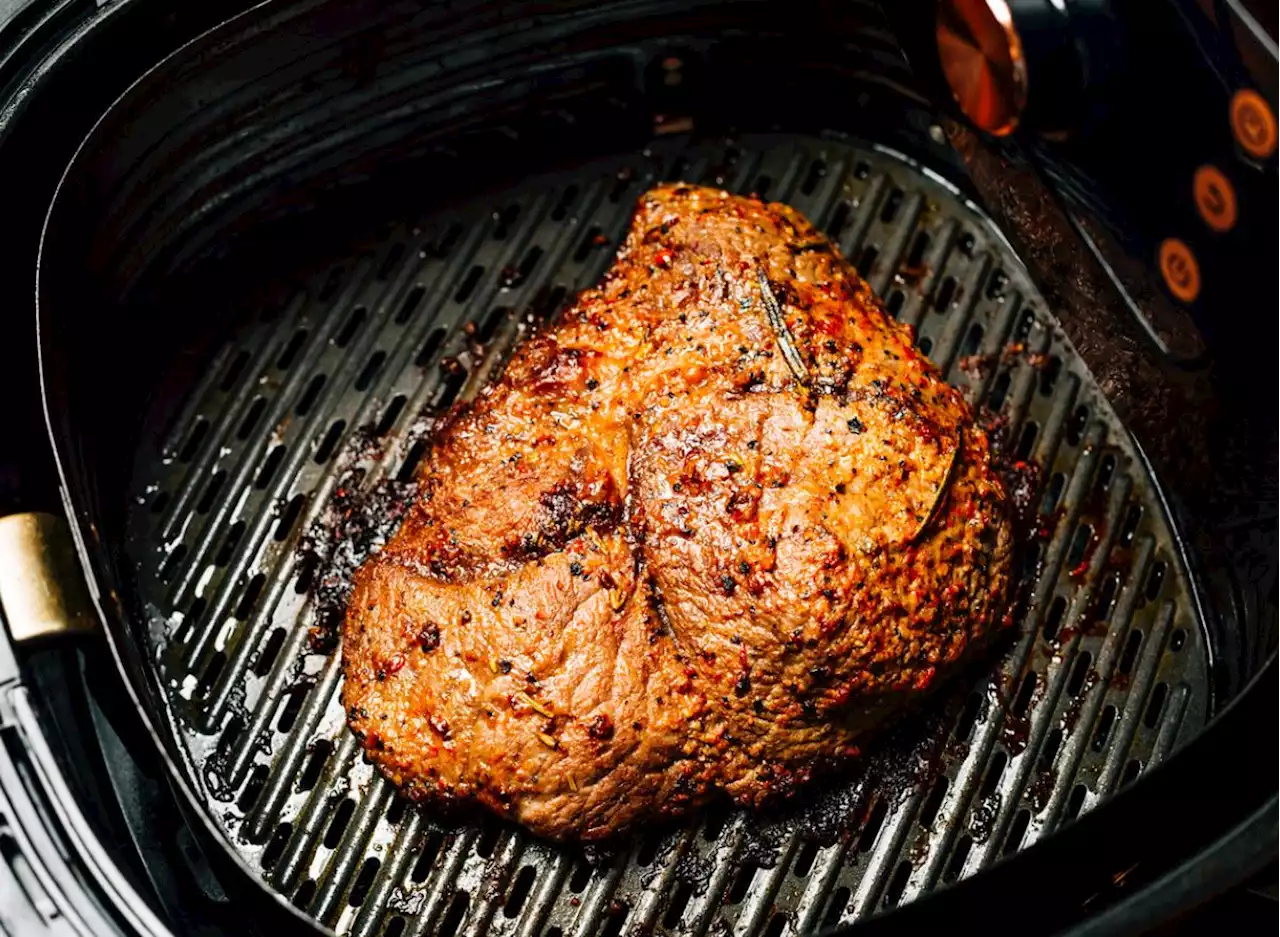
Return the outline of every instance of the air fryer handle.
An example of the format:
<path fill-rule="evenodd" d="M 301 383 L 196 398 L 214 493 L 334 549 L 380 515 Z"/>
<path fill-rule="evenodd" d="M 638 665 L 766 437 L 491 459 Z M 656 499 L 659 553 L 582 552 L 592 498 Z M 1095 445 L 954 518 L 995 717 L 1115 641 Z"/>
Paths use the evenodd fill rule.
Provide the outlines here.
<path fill-rule="evenodd" d="M 0 608 L 13 640 L 20 643 L 58 635 L 97 631 L 100 625 L 77 555 L 69 526 L 63 518 L 45 512 L 27 512 L 0 517 Z"/>

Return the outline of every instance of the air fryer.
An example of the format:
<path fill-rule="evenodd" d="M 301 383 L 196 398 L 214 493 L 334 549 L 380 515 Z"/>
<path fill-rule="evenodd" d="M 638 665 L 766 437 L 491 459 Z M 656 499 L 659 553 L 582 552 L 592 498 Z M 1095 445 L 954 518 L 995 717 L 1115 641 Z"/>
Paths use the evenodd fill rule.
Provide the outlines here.
<path fill-rule="evenodd" d="M 445 3 L 360 0 L 59 3 L 36 1 L 0 11 L 0 177 L 4 186 L 4 441 L 0 457 L 0 599 L 4 620 L 0 841 L 8 872 L 2 921 L 13 932 L 525 935 L 910 933 L 941 926 L 1107 934 L 1176 927 L 1213 898 L 1275 911 L 1264 889 L 1276 854 L 1276 424 L 1275 26 L 1236 2 L 773 2 Z M 325 634 L 352 568 L 389 533 L 440 414 L 479 391 L 522 337 L 551 321 L 607 268 L 642 191 L 674 178 L 791 203 L 827 233 L 1000 437 L 1022 522 L 1014 635 L 925 705 L 889 726 L 866 757 L 793 803 L 755 814 L 721 804 L 600 846 L 555 845 L 481 812 L 447 815 L 404 801 L 364 758 L 338 701 L 342 656 Z"/>

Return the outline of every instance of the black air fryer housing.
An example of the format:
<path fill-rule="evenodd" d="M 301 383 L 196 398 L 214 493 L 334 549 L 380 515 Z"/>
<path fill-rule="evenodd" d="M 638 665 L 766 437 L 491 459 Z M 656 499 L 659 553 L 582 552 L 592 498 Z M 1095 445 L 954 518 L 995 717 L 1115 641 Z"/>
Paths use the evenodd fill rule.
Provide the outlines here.
<path fill-rule="evenodd" d="M 876 146 L 944 181 L 955 200 L 991 216 L 1054 318 L 1054 341 L 1069 342 L 1128 432 L 1173 524 L 1203 627 L 1205 728 L 1156 767 L 1055 834 L 982 872 L 859 925 L 867 934 L 970 922 L 1033 933 L 1135 933 L 1185 911 L 1248 877 L 1275 857 L 1276 359 L 1253 320 L 1276 309 L 1275 157 L 1253 163 L 1233 144 L 1225 115 L 1232 90 L 1253 83 L 1274 98 L 1274 58 L 1222 3 L 1212 21 L 1193 3 L 1112 3 L 1106 52 L 1116 58 L 1065 135 L 981 139 L 953 113 L 933 56 L 931 3 L 779 2 L 446 3 L 325 0 L 278 2 L 119 0 L 112 3 L 20 3 L 0 31 L 0 178 L 5 194 L 0 385 L 9 404 L 0 452 L 0 510 L 67 513 L 106 633 L 18 649 L 2 666 L 5 812 L 17 868 L 48 868 L 48 879 L 12 873 L 34 902 L 19 932 L 79 919 L 92 931 L 204 933 L 314 928 L 310 917 L 268 888 L 223 841 L 173 727 L 168 687 L 146 651 L 154 640 L 144 572 L 129 551 L 137 477 L 163 431 L 184 429 L 184 405 L 227 359 L 221 349 L 250 322 L 282 315 L 299 289 L 323 292 L 324 273 L 384 254 L 392 240 L 532 180 L 574 178 L 646 148 L 662 154 L 689 133 L 691 151 L 779 137 Z M 1240 190 L 1241 224 L 1221 238 L 1201 230 L 1185 180 L 1203 162 L 1224 166 Z M 1172 235 L 1193 246 L 1207 286 L 1189 307 L 1162 289 L 1156 249 Z M 449 920 L 449 894 L 441 892 L 435 926 Z M 595 912 L 603 929 L 616 914 L 606 899 Z M 489 887 L 511 889 L 518 867 Z"/>

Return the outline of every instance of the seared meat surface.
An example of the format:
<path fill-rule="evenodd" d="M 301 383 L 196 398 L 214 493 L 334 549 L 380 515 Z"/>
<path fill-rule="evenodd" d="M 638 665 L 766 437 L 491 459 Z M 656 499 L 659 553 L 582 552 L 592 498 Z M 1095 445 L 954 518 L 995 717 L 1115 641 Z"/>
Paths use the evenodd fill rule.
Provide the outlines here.
<path fill-rule="evenodd" d="M 868 287 L 825 237 L 791 208 L 704 188 L 672 184 L 644 195 L 625 243 L 601 286 L 583 293 L 559 324 L 523 342 L 498 381 L 445 421 L 422 471 L 420 496 L 393 539 L 358 571 L 344 626 L 344 706 L 369 756 L 390 779 L 418 800 L 478 802 L 550 838 L 602 839 L 648 816 L 681 814 L 722 789 L 740 804 L 761 805 L 858 752 L 872 728 L 938 683 L 1002 623 L 1011 565 L 1011 530 L 988 439 L 961 397 L 914 348 L 909 331 L 886 317 Z"/>

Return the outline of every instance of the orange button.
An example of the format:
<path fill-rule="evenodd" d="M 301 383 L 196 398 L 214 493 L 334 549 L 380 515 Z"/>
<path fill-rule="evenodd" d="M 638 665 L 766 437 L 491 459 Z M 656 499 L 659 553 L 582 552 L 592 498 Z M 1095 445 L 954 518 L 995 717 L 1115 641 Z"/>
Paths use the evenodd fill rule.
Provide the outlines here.
<path fill-rule="evenodd" d="M 1176 238 L 1167 238 L 1160 244 L 1158 255 L 1160 269 L 1169 290 L 1178 299 L 1185 303 L 1191 303 L 1198 297 L 1201 286 L 1200 271 L 1194 255 L 1184 242 Z"/>
<path fill-rule="evenodd" d="M 1230 103 L 1230 122 L 1235 139 L 1247 154 L 1258 160 L 1268 159 L 1275 151 L 1277 144 L 1277 125 L 1275 116 L 1265 99 L 1255 91 L 1245 88 L 1235 92 Z"/>
<path fill-rule="evenodd" d="M 1221 233 L 1231 230 L 1236 224 L 1238 213 L 1236 194 L 1230 181 L 1222 172 L 1212 165 L 1203 165 L 1196 170 L 1193 179 L 1193 195 L 1197 210 L 1206 224 L 1215 231 Z"/>

